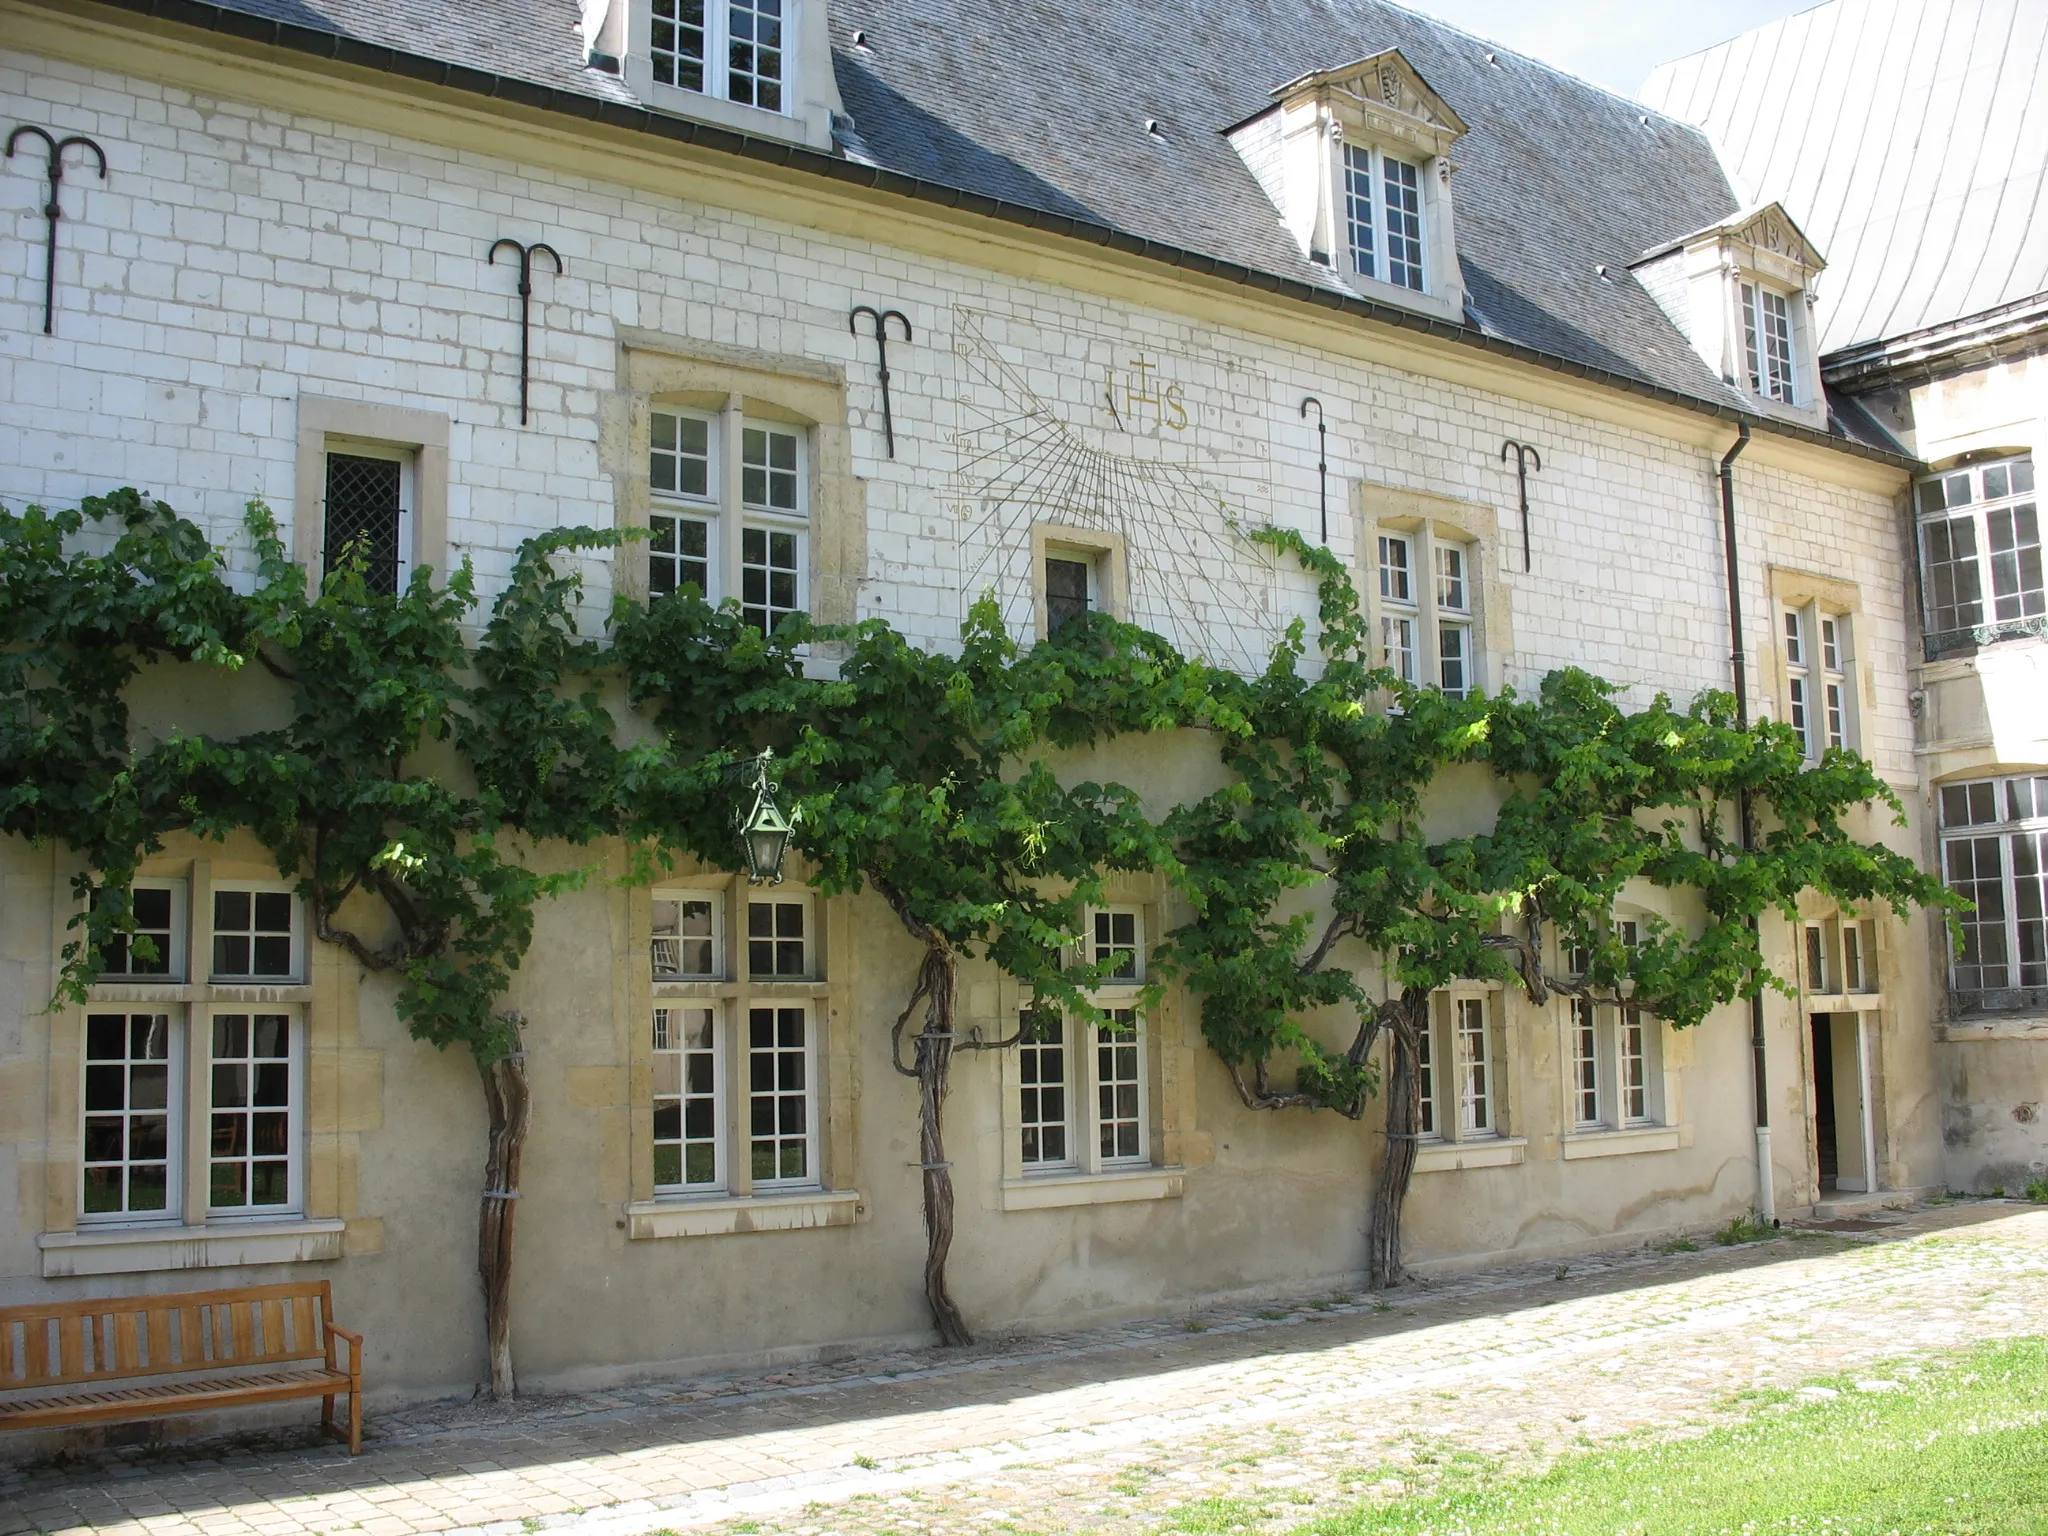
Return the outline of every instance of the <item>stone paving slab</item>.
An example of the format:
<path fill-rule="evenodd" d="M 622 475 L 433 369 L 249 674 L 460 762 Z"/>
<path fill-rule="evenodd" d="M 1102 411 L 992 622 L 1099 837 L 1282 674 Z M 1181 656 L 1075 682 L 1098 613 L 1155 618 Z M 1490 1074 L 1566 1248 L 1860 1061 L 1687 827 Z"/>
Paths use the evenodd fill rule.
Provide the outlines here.
<path fill-rule="evenodd" d="M 613 1536 L 734 1522 L 804 1533 L 1095 1529 L 1108 1521 L 1156 1524 L 1185 1503 L 1215 1496 L 1264 1500 L 1277 1528 L 1324 1504 L 1417 1486 L 1453 1454 L 1538 1466 L 1571 1445 L 1646 1428 L 1703 1425 L 1728 1412 L 1735 1393 L 2014 1334 L 2048 1331 L 2048 1210 L 1984 1201 L 1921 1211 L 1864 1232 L 1806 1232 L 1747 1247 L 1518 1266 L 1364 1298 L 1319 1297 L 954 1351 L 901 1351 L 746 1378 L 653 1384 L 506 1404 L 444 1404 L 378 1417 L 361 1459 L 327 1446 L 199 1445 L 175 1452 L 116 1452 L 64 1468 L 0 1471 L 0 1533 L 105 1531 L 120 1536 L 403 1536 L 446 1531 L 495 1536 L 574 1526 L 580 1536 Z"/>

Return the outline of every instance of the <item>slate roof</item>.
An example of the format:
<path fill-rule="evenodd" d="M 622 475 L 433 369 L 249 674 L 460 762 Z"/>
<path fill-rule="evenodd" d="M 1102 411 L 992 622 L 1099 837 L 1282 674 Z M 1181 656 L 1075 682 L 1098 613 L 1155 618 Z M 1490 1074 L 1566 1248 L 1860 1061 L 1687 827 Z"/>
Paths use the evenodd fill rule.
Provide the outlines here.
<path fill-rule="evenodd" d="M 1657 68 L 1642 87 L 1642 99 L 1701 126 L 1714 138 L 1741 190 L 1754 197 L 1782 201 L 1818 243 L 1829 260 L 1819 308 L 1824 353 L 1952 322 L 2048 292 L 2048 7 L 2039 0 L 1833 0 Z"/>
<path fill-rule="evenodd" d="M 1454 147 L 1456 239 L 1468 292 L 1467 325 L 1549 354 L 1748 413 L 1753 402 L 1717 378 L 1625 268 L 1647 248 L 1728 217 L 1740 205 L 1702 133 L 1539 63 L 1382 0 L 1146 0 L 1076 6 L 1051 0 L 829 0 L 836 77 L 848 118 L 839 142 L 855 156 L 909 176 L 1081 221 L 1300 283 L 1337 289 L 1332 273 L 1307 261 L 1222 131 L 1270 106 L 1275 85 L 1395 46 L 1472 128 Z M 629 101 L 619 77 L 583 66 L 578 0 L 219 0 L 223 10 L 352 38 L 605 101 Z M 111 0 L 173 19 L 215 9 L 192 0 Z"/>

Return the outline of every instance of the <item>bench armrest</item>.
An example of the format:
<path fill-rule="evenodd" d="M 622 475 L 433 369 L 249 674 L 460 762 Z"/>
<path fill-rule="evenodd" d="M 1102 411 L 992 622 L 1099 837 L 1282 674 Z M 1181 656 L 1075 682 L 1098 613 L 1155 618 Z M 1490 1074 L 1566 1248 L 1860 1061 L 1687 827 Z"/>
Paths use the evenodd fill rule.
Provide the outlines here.
<path fill-rule="evenodd" d="M 363 1339 L 360 1334 L 329 1322 L 327 1326 L 328 1339 L 328 1364 L 334 1366 L 332 1338 L 337 1336 L 348 1341 L 350 1348 L 348 1369 L 352 1376 L 360 1377 Z"/>

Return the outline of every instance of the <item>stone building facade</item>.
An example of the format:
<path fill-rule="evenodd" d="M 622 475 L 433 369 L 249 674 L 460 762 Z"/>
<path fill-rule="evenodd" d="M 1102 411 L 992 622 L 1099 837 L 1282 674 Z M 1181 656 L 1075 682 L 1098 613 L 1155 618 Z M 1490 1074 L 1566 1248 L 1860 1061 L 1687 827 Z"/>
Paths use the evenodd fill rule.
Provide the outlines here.
<path fill-rule="evenodd" d="M 1914 606 L 1904 512 L 1917 461 L 1830 414 L 1805 365 L 1772 371 L 1803 291 L 1731 246 L 1727 314 L 1750 317 L 1759 373 L 1727 382 L 1628 265 L 1663 243 L 1748 224 L 1698 134 L 1408 13 L 1363 3 L 1328 25 L 1308 9 L 1246 82 L 1166 75 L 1133 37 L 1114 111 L 1098 78 L 1037 55 L 1006 71 L 938 42 L 999 35 L 1001 15 L 792 8 L 782 108 L 733 99 L 765 75 L 685 90 L 660 0 L 498 0 L 482 34 L 373 7 L 66 5 L 0 0 L 0 98 L 11 121 L 90 138 L 108 159 L 104 182 L 69 152 L 50 328 L 44 330 L 40 147 L 0 177 L 11 230 L 0 286 L 0 500 L 54 505 L 133 483 L 201 521 L 248 574 L 241 509 L 264 498 L 315 571 L 355 484 L 391 487 L 393 572 L 471 562 L 488 597 L 522 538 L 556 526 L 651 526 L 657 537 L 585 565 L 593 632 L 614 593 L 654 598 L 690 581 L 764 611 L 885 619 L 923 645 L 948 648 L 984 590 L 1027 644 L 1062 600 L 1108 607 L 1223 665 L 1251 670 L 1314 594 L 1243 535 L 1269 523 L 1321 536 L 1353 568 L 1393 662 L 1444 686 L 1529 689 L 1564 664 L 1612 678 L 1633 705 L 1731 683 L 1719 472 L 1732 449 L 1749 698 L 1765 714 L 1793 708 L 1776 641 L 1787 613 L 1812 629 L 1813 753 L 1841 740 L 1918 805 Z M 887 1040 L 918 955 L 881 901 L 753 891 L 711 870 L 642 890 L 599 882 L 551 903 L 508 1001 L 529 1018 L 535 1120 L 522 1189 L 514 1344 L 525 1381 L 563 1387 L 925 1337 L 914 1087 L 890 1069 Z M 408 1038 L 387 983 L 318 941 L 256 843 L 175 839 L 143 872 L 171 971 L 106 975 L 85 1006 L 50 1005 L 76 870 L 63 847 L 0 846 L 0 1300 L 330 1275 L 383 1401 L 463 1389 L 482 1369 L 473 1238 L 483 1129 L 472 1065 Z M 1570 1015 L 1483 987 L 1445 996 L 1445 1050 L 1478 1053 L 1495 1086 L 1423 1150 L 1408 1232 L 1425 1268 L 1647 1240 L 1850 1191 L 1905 1192 L 1941 1181 L 1930 925 L 1816 909 L 1766 935 L 1801 997 L 1766 1000 L 1770 1137 L 1757 1136 L 1746 1009 L 1591 1047 L 1606 1085 L 1626 1052 L 1644 1087 L 1581 1111 Z M 960 1066 L 949 1113 L 961 1207 L 953 1290 L 978 1326 L 1034 1328 L 1356 1279 L 1375 1126 L 1245 1111 L 1195 1028 L 1195 1001 L 1171 988 L 1124 1055 L 1067 1045 L 1085 1093 L 1062 1125 L 1075 1155 L 1028 1161 L 1023 1060 L 1002 1052 Z M 1546 235 L 1516 223 L 1520 143 L 1561 120 L 1597 150 L 1602 194 Z M 1213 748 L 1192 738 L 1078 754 L 1067 766 L 1167 806 L 1213 783 Z M 205 1131 L 223 1063 L 277 1082 L 285 1151 L 224 1172 Z M 754 1053 L 800 1055 L 805 1130 L 758 1178 L 737 1129 Z M 136 703 L 138 731 L 241 729 L 279 706 L 259 682 L 226 699 L 167 676 Z M 1184 917 L 1163 887 L 1127 880 L 1101 914 L 1136 957 Z M 152 1104 L 146 1158 L 87 1137 L 113 1074 Z M 968 976 L 962 1026 L 1000 1033 L 1021 1001 L 989 971 Z M 550 247 L 536 262 L 523 421 L 517 278 L 495 242 Z M 1430 802 L 1445 832 L 1486 824 L 1482 788 L 1452 777 Z M 886 408 L 863 306 L 892 311 Z M 1538 446 L 1525 523 L 1506 440 Z M 1043 138 L 1031 113 L 1066 113 L 1093 147 Z M 1383 566 L 1439 575 L 1455 559 L 1462 587 L 1382 582 Z M 1926 833 L 1874 815 L 1864 832 L 1917 852 Z M 769 1009 L 780 1033 L 765 1045 L 737 1024 Z M 1645 889 L 1639 910 L 1697 918 Z M 767 13 L 733 0 L 727 30 Z"/>

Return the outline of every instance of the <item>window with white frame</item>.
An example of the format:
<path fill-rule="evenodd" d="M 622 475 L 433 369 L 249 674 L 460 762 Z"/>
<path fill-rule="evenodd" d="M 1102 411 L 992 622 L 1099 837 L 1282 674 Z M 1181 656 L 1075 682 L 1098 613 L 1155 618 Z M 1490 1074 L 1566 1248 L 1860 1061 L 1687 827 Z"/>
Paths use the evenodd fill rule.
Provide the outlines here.
<path fill-rule="evenodd" d="M 1342 147 L 1346 229 L 1352 270 L 1356 275 L 1420 292 L 1427 292 L 1424 263 L 1421 172 L 1417 165 L 1367 146 L 1347 143 Z"/>
<path fill-rule="evenodd" d="M 2029 455 L 1955 468 L 1920 482 L 1916 489 L 1925 620 L 1931 657 L 1949 644 L 2048 632 L 2048 605 L 2034 469 Z"/>
<path fill-rule="evenodd" d="M 1418 586 L 1414 565 L 1415 539 L 1405 534 L 1383 532 L 1378 537 L 1381 649 L 1381 664 L 1403 681 L 1417 682 L 1417 632 L 1420 624 Z"/>
<path fill-rule="evenodd" d="M 1463 546 L 1446 542 L 1433 543 L 1438 617 L 1438 683 L 1447 696 L 1463 698 L 1472 683 L 1472 635 L 1468 552 Z"/>
<path fill-rule="evenodd" d="M 411 579 L 416 468 L 414 450 L 371 443 L 329 439 L 325 471 L 322 570 L 330 575 L 349 562 L 359 566 L 365 587 L 370 593 L 389 595 L 402 591 Z"/>
<path fill-rule="evenodd" d="M 805 432 L 793 426 L 747 421 L 738 423 L 737 505 L 728 505 L 729 481 L 724 471 L 725 417 L 714 413 L 658 408 L 649 417 L 649 594 L 657 598 L 690 588 L 712 603 L 736 596 L 743 620 L 767 634 L 790 615 L 807 611 L 809 578 L 808 444 Z"/>
<path fill-rule="evenodd" d="M 1750 389 L 1762 397 L 1795 405 L 1793 330 L 1790 303 L 1785 295 L 1750 281 L 1740 285 L 1745 356 Z"/>
<path fill-rule="evenodd" d="M 1506 1110 L 1499 1073 L 1500 1043 L 1497 1016 L 1498 992 L 1460 989 L 1432 994 L 1428 1026 L 1419 1042 L 1420 1135 L 1425 1138 L 1464 1141 L 1489 1139 L 1506 1135 Z"/>
<path fill-rule="evenodd" d="M 1818 760 L 1829 748 L 1850 748 L 1856 745 L 1853 634 L 1851 617 L 1810 604 L 1802 607 L 1787 606 L 1781 613 L 1787 689 L 1786 720 L 1800 737 L 1809 760 Z"/>
<path fill-rule="evenodd" d="M 655 84 L 722 98 L 776 112 L 786 111 L 790 40 L 786 35 L 785 0 L 649 0 L 649 48 Z"/>
<path fill-rule="evenodd" d="M 1028 1006 L 1019 1016 L 1018 1098 L 1018 1146 L 1024 1172 L 1098 1172 L 1150 1163 L 1152 1151 L 1148 1057 L 1144 1021 L 1134 1005 L 1147 968 L 1144 909 L 1137 906 L 1105 906 L 1087 910 L 1077 957 L 1083 965 L 1105 967 L 1104 978 L 1093 985 L 1091 999 L 1103 1016 L 1099 1022 L 1086 1021 L 1050 1007 Z"/>
<path fill-rule="evenodd" d="M 1990 1005 L 2028 1000 L 2018 995 L 2048 988 L 2048 772 L 1941 785 L 1939 799 L 1944 873 L 1950 888 L 1974 904 L 1974 910 L 1957 915 L 1962 937 L 1954 948 L 1951 975 L 1954 992 Z"/>
<path fill-rule="evenodd" d="M 1581 998 L 1572 1000 L 1570 1010 L 1571 1079 L 1570 1084 L 1572 1124 L 1579 1133 L 1661 1124 L 1661 1035 L 1657 1020 L 1632 1003 L 1613 1003 Z"/>
<path fill-rule="evenodd" d="M 138 880 L 126 895 L 145 943 L 119 939 L 103 952 L 98 986 L 86 1005 L 82 1060 L 80 1221 L 88 1223 L 292 1216 L 303 1211 L 305 1023 L 301 1007 L 250 1002 L 250 988 L 296 986 L 305 979 L 305 921 L 298 898 L 283 884 L 215 882 L 198 915 L 189 910 L 190 887 L 184 880 Z M 188 1161 L 188 1126 L 203 1129 L 204 1160 L 195 1168 Z M 197 960 L 204 960 L 204 982 L 185 985 Z M 118 899 L 95 892 L 95 904 Z M 105 996 L 118 986 L 119 1003 Z"/>
<path fill-rule="evenodd" d="M 695 1197 L 820 1187 L 819 1003 L 790 984 L 822 982 L 813 897 L 799 892 L 757 896 L 722 889 L 677 888 L 653 892 L 651 954 L 653 987 L 651 1138 L 654 1192 L 659 1197 Z M 728 946 L 726 906 L 734 902 L 743 938 Z"/>

